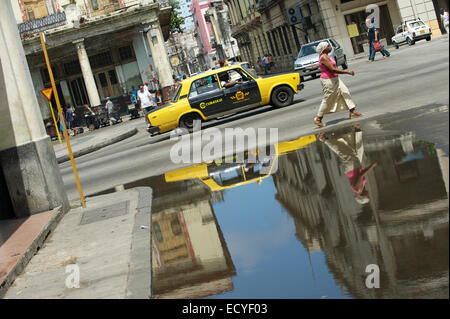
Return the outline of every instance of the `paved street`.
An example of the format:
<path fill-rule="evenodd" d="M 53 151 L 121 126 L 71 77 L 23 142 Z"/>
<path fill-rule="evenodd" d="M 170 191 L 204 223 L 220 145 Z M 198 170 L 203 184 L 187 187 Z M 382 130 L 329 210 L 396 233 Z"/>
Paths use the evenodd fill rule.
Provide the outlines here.
<path fill-rule="evenodd" d="M 432 105 L 449 105 L 449 58 L 448 39 L 444 38 L 435 38 L 430 42 L 421 41 L 410 47 L 402 46 L 399 50 L 391 49 L 391 58 L 384 60 L 377 54 L 375 62 L 370 64 L 364 59 L 354 60 L 348 67 L 356 73 L 354 77 L 341 75 L 342 79 L 348 87 L 359 110 L 367 119 L 378 115 Z M 174 142 L 169 140 L 169 133 L 151 138 L 146 131 L 143 118 L 122 124 L 136 126 L 139 130 L 137 134 L 127 139 L 76 159 L 76 163 L 84 193 L 88 196 L 116 186 L 159 174 L 176 167 L 170 160 L 169 151 Z M 269 106 L 209 123 L 205 127 L 217 127 L 221 129 L 228 127 L 278 128 L 279 140 L 287 140 L 313 132 L 317 132 L 312 123 L 313 118 L 321 100 L 320 80 L 307 80 L 305 82 L 305 89 L 295 96 L 295 103 L 287 108 L 275 109 Z M 79 196 L 73 176 L 71 165 L 67 162 L 60 165 L 63 178 L 70 199 L 74 200 Z M 348 122 L 347 113 L 339 113 L 325 116 L 324 121 L 328 126 L 335 124 L 344 124 Z"/>

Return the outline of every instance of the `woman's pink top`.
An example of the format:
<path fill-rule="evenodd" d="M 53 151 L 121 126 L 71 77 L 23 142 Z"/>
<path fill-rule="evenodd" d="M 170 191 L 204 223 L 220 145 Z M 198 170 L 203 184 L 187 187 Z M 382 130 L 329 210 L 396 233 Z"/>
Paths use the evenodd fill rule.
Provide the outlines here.
<path fill-rule="evenodd" d="M 324 56 L 325 55 L 321 55 L 319 59 L 319 66 L 321 71 L 321 75 L 320 78 L 327 79 L 338 77 L 338 74 L 330 71 L 326 66 L 322 64 L 322 60 Z M 333 58 L 329 57 L 330 60 L 333 66 L 336 67 L 336 63 Z"/>
<path fill-rule="evenodd" d="M 366 183 L 366 179 L 364 176 L 362 182 L 363 186 L 361 191 L 359 191 L 355 188 L 356 180 L 357 182 L 357 177 L 360 176 L 363 171 L 364 170 L 360 167 L 361 168 L 357 168 L 352 171 L 351 171 L 346 174 L 350 182 L 352 190 L 357 194 L 361 194 L 364 189 Z"/>

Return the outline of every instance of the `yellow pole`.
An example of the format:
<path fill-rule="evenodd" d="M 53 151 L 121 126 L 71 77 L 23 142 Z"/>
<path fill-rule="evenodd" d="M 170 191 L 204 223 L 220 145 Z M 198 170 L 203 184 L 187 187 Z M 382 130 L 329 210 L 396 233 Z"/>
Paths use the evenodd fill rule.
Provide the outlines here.
<path fill-rule="evenodd" d="M 62 143 L 61 138 L 59 133 L 59 129 L 55 118 L 54 113 L 52 106 L 51 101 L 49 101 L 49 104 L 51 112 L 54 122 L 57 134 L 59 141 L 60 145 Z"/>
<path fill-rule="evenodd" d="M 66 142 L 74 174 L 80 196 L 81 202 L 84 209 L 86 206 L 78 175 L 75 164 L 70 144 L 69 138 L 65 124 L 64 117 L 61 108 L 57 90 L 55 84 L 53 75 L 48 56 L 44 39 L 44 34 L 40 31 L 40 38 L 48 71 L 52 86 L 60 120 L 61 125 L 62 123 L 64 137 Z"/>

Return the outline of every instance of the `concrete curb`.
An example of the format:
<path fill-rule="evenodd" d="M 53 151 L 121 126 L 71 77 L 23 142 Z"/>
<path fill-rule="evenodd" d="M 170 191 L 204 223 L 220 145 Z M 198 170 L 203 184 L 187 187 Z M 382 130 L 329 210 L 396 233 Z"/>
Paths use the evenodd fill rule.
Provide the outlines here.
<path fill-rule="evenodd" d="M 131 257 L 129 265 L 129 273 L 127 281 L 126 298 L 129 299 L 151 299 L 152 295 L 151 289 L 152 275 L 151 246 L 152 248 L 151 237 L 151 232 L 152 224 L 151 220 L 152 200 L 152 189 L 149 187 L 138 187 L 131 189 L 138 192 L 138 198 L 137 213 L 135 216 L 135 222 L 133 228 Z M 147 227 L 142 229 L 141 226 Z"/>
<path fill-rule="evenodd" d="M 88 147 L 75 151 L 73 151 L 73 156 L 74 158 L 79 157 L 98 150 L 102 148 L 118 142 L 123 140 L 134 135 L 138 132 L 137 128 L 133 128 L 133 129 L 125 132 L 119 135 L 109 139 L 104 140 L 101 142 L 93 145 L 89 145 Z M 57 157 L 57 160 L 58 164 L 65 162 L 70 160 L 70 156 L 67 154 Z"/>
<path fill-rule="evenodd" d="M 1 284 L 0 289 L 0 299 L 5 295 L 9 288 L 15 280 L 17 276 L 21 274 L 29 262 L 37 252 L 43 245 L 45 241 L 50 234 L 56 227 L 64 215 L 65 214 L 62 206 L 55 208 L 58 210 L 55 214 L 47 223 L 43 228 L 40 233 L 26 251 L 17 262 L 13 268 L 7 275 L 4 280 Z"/>

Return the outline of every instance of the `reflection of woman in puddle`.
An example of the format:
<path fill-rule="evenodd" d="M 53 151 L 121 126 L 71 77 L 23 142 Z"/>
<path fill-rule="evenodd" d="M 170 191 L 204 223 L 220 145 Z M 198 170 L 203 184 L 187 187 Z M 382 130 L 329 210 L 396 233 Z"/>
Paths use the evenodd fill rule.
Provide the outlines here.
<path fill-rule="evenodd" d="M 369 195 L 367 189 L 365 189 L 366 180 L 366 176 L 377 164 L 377 162 L 371 163 L 368 167 L 364 168 L 362 163 L 363 163 L 364 150 L 362 140 L 362 132 L 358 123 L 356 124 L 350 133 L 345 133 L 332 138 L 327 138 L 323 132 L 318 135 L 319 140 L 325 144 L 341 158 L 344 171 L 349 180 L 352 189 L 355 194 L 356 201 L 361 204 L 365 204 L 369 202 Z"/>

